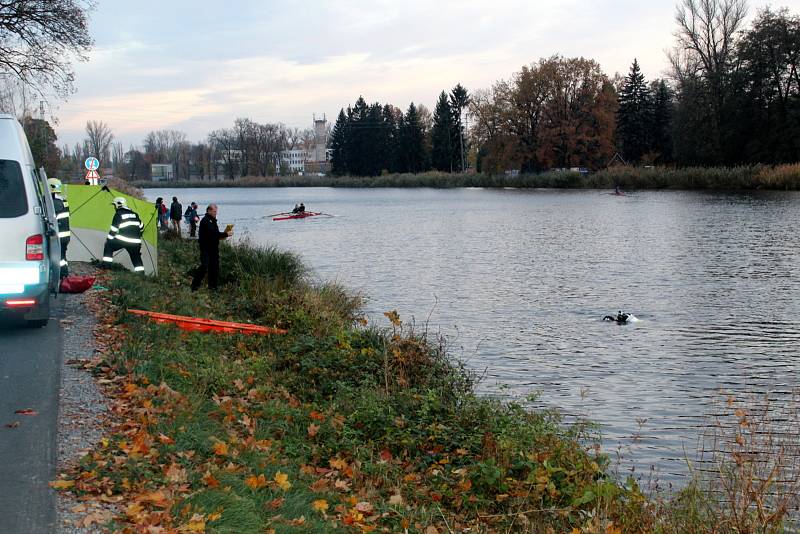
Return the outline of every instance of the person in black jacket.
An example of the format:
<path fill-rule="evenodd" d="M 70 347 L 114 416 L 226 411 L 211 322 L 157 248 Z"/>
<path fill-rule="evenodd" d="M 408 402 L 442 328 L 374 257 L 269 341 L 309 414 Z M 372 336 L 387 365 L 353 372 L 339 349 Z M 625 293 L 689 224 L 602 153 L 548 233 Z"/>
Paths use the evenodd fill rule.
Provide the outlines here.
<path fill-rule="evenodd" d="M 195 271 L 191 287 L 192 291 L 196 291 L 201 285 L 204 278 L 208 273 L 208 285 L 209 289 L 214 290 L 218 287 L 219 267 L 219 241 L 230 237 L 233 233 L 220 232 L 218 226 L 216 217 L 218 209 L 216 204 L 210 204 L 207 208 L 205 216 L 201 220 L 199 227 L 198 242 L 200 250 L 200 265 Z"/>
<path fill-rule="evenodd" d="M 180 238 L 181 235 L 181 221 L 183 214 L 182 205 L 178 202 L 177 197 L 173 197 L 171 206 L 169 214 L 173 229 L 177 233 Z"/>
<path fill-rule="evenodd" d="M 184 213 L 184 219 L 186 223 L 190 226 L 190 237 L 195 239 L 197 230 L 197 225 L 200 219 L 197 210 L 198 205 L 194 202 L 191 202 Z"/>
<path fill-rule="evenodd" d="M 103 258 L 104 266 L 113 264 L 113 253 L 122 248 L 128 252 L 135 271 L 144 273 L 145 269 L 142 262 L 141 252 L 142 234 L 144 226 L 137 213 L 128 208 L 125 197 L 116 197 L 112 202 L 116 209 L 104 249 Z"/>

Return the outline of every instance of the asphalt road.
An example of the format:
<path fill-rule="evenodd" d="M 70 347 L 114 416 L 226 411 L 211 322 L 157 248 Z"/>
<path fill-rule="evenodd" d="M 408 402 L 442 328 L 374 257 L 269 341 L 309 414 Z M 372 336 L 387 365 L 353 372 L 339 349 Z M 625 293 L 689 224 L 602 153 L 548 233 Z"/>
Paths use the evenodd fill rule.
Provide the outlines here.
<path fill-rule="evenodd" d="M 61 302 L 54 302 L 49 323 L 46 327 L 36 329 L 0 322 L 0 534 L 35 534 L 56 531 L 55 493 L 47 484 L 56 477 L 58 398 L 60 383 L 60 360 L 62 356 L 61 312 Z M 15 410 L 33 409 L 38 415 L 19 415 Z M 18 423 L 18 427 L 10 428 L 6 426 Z"/>

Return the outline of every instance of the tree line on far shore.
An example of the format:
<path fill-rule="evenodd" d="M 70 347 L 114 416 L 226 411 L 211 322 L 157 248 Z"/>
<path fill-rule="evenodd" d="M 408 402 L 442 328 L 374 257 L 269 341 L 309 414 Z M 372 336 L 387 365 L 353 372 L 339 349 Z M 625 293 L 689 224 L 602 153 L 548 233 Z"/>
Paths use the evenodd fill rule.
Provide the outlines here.
<path fill-rule="evenodd" d="M 470 99 L 466 89 L 458 83 L 449 93 L 443 91 L 440 95 L 433 114 L 423 105 L 410 104 L 405 113 L 391 104 L 374 103 L 370 105 L 360 96 L 353 106 L 341 110 L 331 133 L 330 146 L 332 151 L 331 172 L 340 175 L 346 174 L 368 176 L 377 175 L 383 172 L 398 173 L 416 173 L 434 169 L 446 172 L 462 172 L 466 166 L 466 144 L 463 117 Z"/>
<path fill-rule="evenodd" d="M 332 137 L 333 173 L 372 176 L 383 172 L 462 171 L 466 161 L 479 172 L 494 174 L 512 170 L 528 173 L 560 168 L 601 169 L 614 162 L 638 165 L 719 166 L 790 163 L 800 161 L 800 18 L 785 9 L 764 8 L 746 28 L 747 0 L 682 0 L 676 11 L 676 43 L 669 55 L 670 77 L 647 82 L 635 58 L 627 76 L 608 77 L 592 59 L 552 56 L 523 67 L 509 78 L 469 94 L 461 86 L 463 101 L 442 92 L 432 118 L 424 107 L 412 104 L 404 114 L 391 104 L 367 104 L 361 96 L 354 105 L 341 110 Z M 471 126 L 465 131 L 462 110 Z M 462 142 L 467 157 L 461 157 Z"/>

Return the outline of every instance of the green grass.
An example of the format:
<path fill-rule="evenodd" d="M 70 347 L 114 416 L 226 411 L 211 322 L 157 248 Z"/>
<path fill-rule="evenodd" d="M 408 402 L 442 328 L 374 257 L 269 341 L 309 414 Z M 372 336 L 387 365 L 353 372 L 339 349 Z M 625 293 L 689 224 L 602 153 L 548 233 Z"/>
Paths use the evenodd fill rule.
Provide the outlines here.
<path fill-rule="evenodd" d="M 136 182 L 137 186 L 145 188 L 218 187 L 331 187 L 354 188 L 450 188 L 473 187 L 498 188 L 544 188 L 607 189 L 618 185 L 627 190 L 669 189 L 680 190 L 800 190 L 800 165 L 782 165 L 776 166 L 757 165 L 733 167 L 696 167 L 682 168 L 660 167 L 616 167 L 587 174 L 575 172 L 548 172 L 514 176 L 478 174 L 453 174 L 437 172 L 414 174 L 388 174 L 374 177 L 336 176 L 299 176 L 245 177 L 232 180 L 218 180 L 159 182 Z"/>
<path fill-rule="evenodd" d="M 111 303 L 117 308 L 115 331 L 125 333 L 124 339 L 99 368 L 111 367 L 130 408 L 125 424 L 83 461 L 75 491 L 83 493 L 123 494 L 130 503 L 153 491 L 166 489 L 173 498 L 167 511 L 146 504 L 145 516 L 128 517 L 134 523 L 153 520 L 187 529 L 192 517 L 204 518 L 208 532 L 359 532 L 363 531 L 424 532 L 431 524 L 444 531 L 501 532 L 616 532 L 679 532 L 678 524 L 700 533 L 710 523 L 706 495 L 693 486 L 668 503 L 648 500 L 633 481 L 614 480 L 591 427 L 563 425 L 556 413 L 530 410 L 474 394 L 474 376 L 448 355 L 443 344 L 416 332 L 390 311 L 384 324 L 368 325 L 360 317 L 360 299 L 335 285 L 317 285 L 309 281 L 301 261 L 292 254 L 245 244 L 221 246 L 222 267 L 228 274 L 219 292 L 189 291 L 187 271 L 196 264 L 196 243 L 169 239 L 161 243 L 158 278 L 146 278 L 122 271 L 113 271 Z M 187 333 L 125 314 L 127 307 L 284 327 L 289 335 L 260 337 Z M 275 477 L 281 472 L 292 485 L 281 489 Z M 312 504 L 321 499 L 330 506 L 324 514 Z M 260 488 L 247 483 L 263 475 Z"/>

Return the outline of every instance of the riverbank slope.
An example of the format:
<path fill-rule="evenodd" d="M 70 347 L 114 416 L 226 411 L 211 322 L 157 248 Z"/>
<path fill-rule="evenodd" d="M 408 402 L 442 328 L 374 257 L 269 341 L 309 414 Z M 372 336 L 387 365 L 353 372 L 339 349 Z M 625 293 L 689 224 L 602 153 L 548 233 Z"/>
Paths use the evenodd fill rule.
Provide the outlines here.
<path fill-rule="evenodd" d="M 733 532 L 715 529 L 714 507 L 694 487 L 668 503 L 647 498 L 633 481 L 622 483 L 609 474 L 608 462 L 588 426 L 563 426 L 555 413 L 531 411 L 474 395 L 474 376 L 449 358 L 445 344 L 408 324 L 390 310 L 383 325 L 365 324 L 359 313 L 360 300 L 337 286 L 310 283 L 301 260 L 288 253 L 241 244 L 222 246 L 223 286 L 219 292 L 189 292 L 187 272 L 196 264 L 196 243 L 167 239 L 161 243 L 159 277 L 148 278 L 113 270 L 103 312 L 104 359 L 96 363 L 95 372 L 114 392 L 118 421 L 98 446 L 55 486 L 89 499 L 124 499 L 126 509 L 114 519 L 112 528 L 145 530 L 150 527 L 183 532 L 516 532 Z M 186 333 L 167 325 L 153 324 L 127 314 L 128 307 L 287 328 L 289 334 L 264 337 Z"/>

